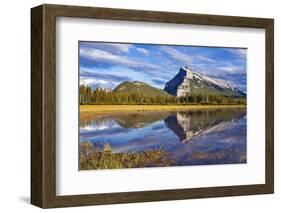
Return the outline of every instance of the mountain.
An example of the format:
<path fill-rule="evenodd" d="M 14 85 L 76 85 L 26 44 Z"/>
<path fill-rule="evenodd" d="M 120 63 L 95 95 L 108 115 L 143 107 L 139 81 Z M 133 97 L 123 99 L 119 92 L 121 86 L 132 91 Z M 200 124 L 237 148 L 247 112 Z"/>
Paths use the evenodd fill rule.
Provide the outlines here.
<path fill-rule="evenodd" d="M 246 95 L 243 91 L 239 90 L 236 86 L 229 82 L 219 79 L 208 77 L 198 73 L 191 70 L 187 67 L 181 67 L 179 71 L 176 76 L 166 83 L 164 90 L 170 94 L 179 97 L 184 96 L 188 94 L 196 95 L 197 94 L 201 94 L 220 95 L 230 97 L 246 97 Z"/>
<path fill-rule="evenodd" d="M 170 115 L 164 119 L 165 125 L 172 131 L 176 134 L 182 143 L 187 143 L 193 140 L 206 134 L 218 132 L 223 130 L 234 124 L 237 121 L 243 118 L 246 114 L 245 109 L 241 108 L 235 109 L 226 109 L 222 110 L 220 109 L 216 109 L 205 111 L 200 112 L 202 113 L 196 113 L 196 111 L 177 112 L 176 115 Z"/>
<path fill-rule="evenodd" d="M 163 90 L 159 89 L 158 89 L 147 84 L 139 81 L 132 81 L 134 82 L 125 81 L 117 86 L 113 91 L 114 92 L 118 93 L 118 92 L 132 93 L 137 92 L 145 96 L 150 97 L 154 97 L 158 96 L 163 97 L 170 97 L 172 96 Z"/>

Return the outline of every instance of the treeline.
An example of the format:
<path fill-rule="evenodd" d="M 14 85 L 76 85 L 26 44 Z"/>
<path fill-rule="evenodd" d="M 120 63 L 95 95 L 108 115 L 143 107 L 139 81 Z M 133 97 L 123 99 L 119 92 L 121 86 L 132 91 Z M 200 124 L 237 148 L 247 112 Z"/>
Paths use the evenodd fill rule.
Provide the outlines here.
<path fill-rule="evenodd" d="M 169 97 L 163 96 L 148 97 L 138 92 L 133 92 L 129 93 L 125 92 L 115 92 L 107 91 L 104 89 L 98 88 L 94 90 L 90 87 L 81 85 L 79 89 L 79 98 L 80 104 L 136 104 L 140 105 L 142 104 L 146 105 L 161 104 L 199 104 L 197 103 L 204 104 L 237 104 L 241 105 L 246 104 L 246 98 L 229 97 L 214 95 L 201 94 L 195 95 L 189 95 L 185 97 L 179 97 L 179 98 L 172 96 Z"/>
<path fill-rule="evenodd" d="M 183 104 L 190 103 L 212 104 L 231 104 L 246 105 L 246 98 L 236 97 L 232 97 L 217 95 L 199 94 L 197 95 L 188 95 L 185 97 L 181 97 L 177 98 L 177 103 Z"/>

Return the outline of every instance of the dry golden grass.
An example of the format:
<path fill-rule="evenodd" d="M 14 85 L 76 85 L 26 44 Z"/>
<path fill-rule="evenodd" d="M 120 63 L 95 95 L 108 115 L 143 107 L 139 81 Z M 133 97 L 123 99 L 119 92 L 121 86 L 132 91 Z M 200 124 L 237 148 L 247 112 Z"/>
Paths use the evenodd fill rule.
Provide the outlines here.
<path fill-rule="evenodd" d="M 186 110 L 194 110 L 207 109 L 228 108 L 247 107 L 244 105 L 80 105 L 80 118 L 81 120 L 97 116 L 98 115 L 110 114 L 128 112 L 133 112 L 152 111 L 165 111 Z"/>

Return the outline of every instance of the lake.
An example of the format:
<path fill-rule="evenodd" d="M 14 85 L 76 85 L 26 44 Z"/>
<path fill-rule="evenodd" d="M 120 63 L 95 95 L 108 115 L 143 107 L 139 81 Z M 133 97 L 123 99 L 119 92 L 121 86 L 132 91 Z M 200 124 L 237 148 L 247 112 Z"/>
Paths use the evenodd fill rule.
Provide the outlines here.
<path fill-rule="evenodd" d="M 91 119 L 80 121 L 80 143 L 89 142 L 101 147 L 105 144 L 109 144 L 113 153 L 139 153 L 148 150 L 160 149 L 168 153 L 169 158 L 173 161 L 175 166 L 202 165 L 223 164 L 246 163 L 246 131 L 247 117 L 245 108 L 222 108 L 220 109 L 213 109 L 178 111 L 163 111 L 127 113 L 121 113 L 101 116 L 97 116 Z M 157 167 L 162 165 L 152 165 Z"/>

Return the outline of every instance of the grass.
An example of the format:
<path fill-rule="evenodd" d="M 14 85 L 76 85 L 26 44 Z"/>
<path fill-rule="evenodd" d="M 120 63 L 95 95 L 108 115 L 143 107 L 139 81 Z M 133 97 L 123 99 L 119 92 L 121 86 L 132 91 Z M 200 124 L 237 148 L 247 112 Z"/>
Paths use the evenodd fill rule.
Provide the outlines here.
<path fill-rule="evenodd" d="M 210 109 L 225 108 L 237 108 L 239 107 L 244 108 L 247 106 L 243 105 L 80 105 L 80 119 L 82 120 L 99 115 L 110 114 L 128 112 L 132 112 L 153 111 L 167 111 L 186 110 Z"/>
<path fill-rule="evenodd" d="M 80 153 L 79 166 L 80 170 L 86 170 L 109 169 L 132 168 L 150 167 L 153 166 L 169 166 L 174 165 L 174 162 L 168 158 L 168 153 L 160 149 L 148 150 L 142 152 L 134 153 L 131 152 L 127 153 L 112 153 L 112 150 L 109 144 L 104 144 L 103 148 L 98 148 L 98 147 L 89 142 L 84 142 L 79 144 L 79 155 Z"/>

